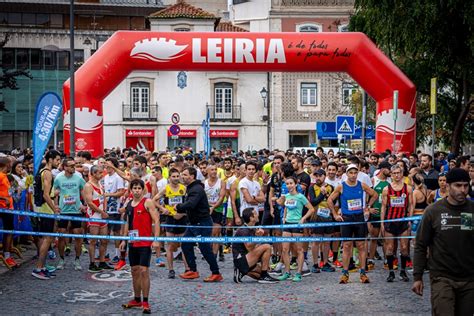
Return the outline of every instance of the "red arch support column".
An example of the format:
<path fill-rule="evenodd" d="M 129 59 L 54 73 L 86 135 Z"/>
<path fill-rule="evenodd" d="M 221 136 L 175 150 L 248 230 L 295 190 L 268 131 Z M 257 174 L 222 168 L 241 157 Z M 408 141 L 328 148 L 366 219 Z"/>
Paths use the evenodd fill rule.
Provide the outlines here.
<path fill-rule="evenodd" d="M 396 129 L 397 150 L 411 153 L 415 148 L 415 86 L 363 33 L 239 33 L 141 32 L 119 31 L 114 34 L 103 46 L 76 71 L 75 111 L 76 117 L 76 150 L 90 150 L 95 157 L 103 153 L 103 116 L 102 101 L 132 70 L 178 71 L 176 70 L 200 71 L 329 72 L 346 72 L 353 77 L 365 91 L 377 101 L 376 144 L 376 152 L 392 149 L 393 139 L 393 124 L 392 99 L 394 90 L 399 90 L 399 108 Z M 64 131 L 65 149 L 69 150 L 69 80 L 64 83 Z"/>

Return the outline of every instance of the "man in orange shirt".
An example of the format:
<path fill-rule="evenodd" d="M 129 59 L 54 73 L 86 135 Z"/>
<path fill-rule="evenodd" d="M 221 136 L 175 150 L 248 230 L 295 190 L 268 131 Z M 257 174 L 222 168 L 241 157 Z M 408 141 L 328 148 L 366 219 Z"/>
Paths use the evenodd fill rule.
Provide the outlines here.
<path fill-rule="evenodd" d="M 0 157 L 0 209 L 13 209 L 13 200 L 9 192 L 10 188 L 10 183 L 7 177 L 7 175 L 11 168 L 11 160 L 7 157 Z M 10 251 L 12 243 L 12 234 L 3 234 L 3 256 L 0 258 L 9 269 L 11 269 L 19 265 L 15 261 L 11 256 Z M 3 229 L 8 230 L 14 230 L 14 225 L 13 214 L 9 213 L 0 213 L 0 217 L 3 223 Z"/>

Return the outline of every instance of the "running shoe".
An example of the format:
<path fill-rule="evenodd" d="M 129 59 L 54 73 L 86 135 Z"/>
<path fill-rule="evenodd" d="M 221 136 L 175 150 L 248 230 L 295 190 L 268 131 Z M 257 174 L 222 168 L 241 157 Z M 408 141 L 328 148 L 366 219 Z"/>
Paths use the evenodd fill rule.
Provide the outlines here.
<path fill-rule="evenodd" d="M 70 255 L 71 251 L 71 249 L 69 245 L 68 244 L 65 248 L 65 255 L 68 256 Z"/>
<path fill-rule="evenodd" d="M 242 279 L 245 275 L 241 273 L 239 269 L 235 268 L 234 269 L 234 274 L 233 279 L 235 283 L 242 283 Z"/>
<path fill-rule="evenodd" d="M 343 266 L 341 262 L 340 261 L 336 259 L 333 263 L 335 267 L 340 268 Z"/>
<path fill-rule="evenodd" d="M 115 270 L 119 270 L 123 269 L 126 265 L 126 261 L 124 260 L 119 260 L 119 261 L 115 266 Z"/>
<path fill-rule="evenodd" d="M 294 277 L 292 279 L 293 282 L 301 282 L 302 278 L 302 275 L 300 273 L 296 273 Z"/>
<path fill-rule="evenodd" d="M 56 257 L 56 254 L 54 250 L 50 250 L 49 249 L 48 254 L 49 259 L 53 260 L 56 259 L 57 255 Z"/>
<path fill-rule="evenodd" d="M 337 270 L 334 267 L 329 264 L 329 262 L 327 262 L 321 269 L 321 271 L 326 272 L 334 272 Z"/>
<path fill-rule="evenodd" d="M 65 269 L 65 261 L 62 259 L 60 259 L 56 267 L 57 270 L 61 270 Z"/>
<path fill-rule="evenodd" d="M 311 267 L 311 272 L 314 273 L 320 273 L 320 269 L 318 265 L 317 264 L 313 264 L 312 269 Z"/>
<path fill-rule="evenodd" d="M 75 259 L 74 264 L 74 270 L 77 271 L 82 271 L 82 269 L 81 264 L 79 259 Z"/>
<path fill-rule="evenodd" d="M 320 261 L 319 264 L 319 268 L 322 268 L 324 265 L 323 261 Z"/>
<path fill-rule="evenodd" d="M 223 278 L 221 274 L 220 273 L 218 274 L 212 274 L 212 275 L 208 277 L 203 280 L 205 282 L 219 282 L 223 280 Z"/>
<path fill-rule="evenodd" d="M 122 308 L 126 309 L 135 308 L 142 308 L 142 302 L 138 302 L 134 299 L 132 299 L 132 300 L 125 304 L 122 304 Z"/>
<path fill-rule="evenodd" d="M 272 284 L 277 283 L 280 281 L 277 279 L 272 277 L 267 273 L 262 273 L 260 277 L 257 281 L 258 283 L 265 284 Z"/>
<path fill-rule="evenodd" d="M 302 276 L 307 276 L 311 275 L 311 272 L 306 261 L 304 261 L 302 271 Z"/>
<path fill-rule="evenodd" d="M 158 258 L 156 258 L 155 264 L 157 265 L 155 266 L 161 267 L 165 267 L 165 265 L 166 265 L 164 260 L 160 257 Z"/>
<path fill-rule="evenodd" d="M 82 243 L 81 249 L 81 253 L 84 254 L 88 254 L 88 250 L 86 246 L 83 244 Z"/>
<path fill-rule="evenodd" d="M 98 267 L 95 263 L 90 263 L 88 270 L 88 272 L 93 273 L 97 273 L 102 271 L 102 269 Z"/>
<path fill-rule="evenodd" d="M 349 281 L 349 274 L 345 274 L 344 272 L 340 278 L 339 284 L 347 284 Z"/>
<path fill-rule="evenodd" d="M 374 259 L 378 260 L 382 260 L 382 258 L 378 252 L 377 250 L 374 255 Z"/>
<path fill-rule="evenodd" d="M 4 262 L 7 267 L 7 268 L 12 269 L 20 266 L 21 265 L 17 263 L 13 258 L 14 257 L 10 257 L 6 259 L 4 259 Z"/>
<path fill-rule="evenodd" d="M 32 277 L 33 276 L 41 280 L 48 280 L 51 278 L 48 275 L 46 270 L 44 270 L 34 269 L 32 273 Z"/>
<path fill-rule="evenodd" d="M 270 274 L 277 275 L 281 276 L 283 273 L 283 267 L 284 267 L 283 263 L 279 262 L 276 266 L 270 273 Z"/>
<path fill-rule="evenodd" d="M 47 274 L 49 278 L 55 278 L 56 276 L 57 275 L 53 272 L 51 272 L 46 269 L 46 274 Z"/>
<path fill-rule="evenodd" d="M 395 279 L 395 274 L 392 270 L 392 272 L 390 272 L 388 277 L 387 277 L 386 281 L 390 283 L 394 281 Z"/>
<path fill-rule="evenodd" d="M 369 261 L 368 259 L 367 269 L 365 270 L 370 271 L 371 271 L 375 269 L 375 265 L 374 261 L 370 259 Z"/>
<path fill-rule="evenodd" d="M 151 314 L 151 310 L 148 302 L 143 302 L 142 304 L 143 310 L 143 314 Z"/>
<path fill-rule="evenodd" d="M 290 272 L 285 272 L 285 273 L 277 279 L 280 281 L 284 281 L 290 278 L 291 278 L 291 276 Z"/>
<path fill-rule="evenodd" d="M 184 273 L 179 275 L 180 278 L 188 280 L 195 279 L 199 278 L 199 273 L 196 271 L 191 271 L 189 270 Z"/>
<path fill-rule="evenodd" d="M 334 254 L 331 249 L 330 251 L 329 249 L 328 260 L 333 261 L 334 257 L 333 259 L 334 255 Z"/>
<path fill-rule="evenodd" d="M 116 256 L 112 259 L 111 263 L 115 265 L 120 261 L 118 260 L 120 260 L 118 256 Z"/>
<path fill-rule="evenodd" d="M 175 276 L 176 274 L 174 270 L 170 270 L 168 274 L 168 279 L 175 279 Z"/>
<path fill-rule="evenodd" d="M 51 273 L 55 272 L 56 271 L 56 267 L 49 265 L 45 264 L 47 265 L 44 266 L 47 271 Z"/>
<path fill-rule="evenodd" d="M 226 245 L 224 248 L 223 252 L 225 253 L 223 254 L 230 254 L 232 251 L 230 246 Z"/>
<path fill-rule="evenodd" d="M 413 263 L 411 259 L 408 259 L 406 265 L 407 268 L 413 268 Z"/>
<path fill-rule="evenodd" d="M 401 280 L 405 282 L 409 282 L 409 278 L 407 274 L 406 275 L 406 271 L 402 270 L 400 272 L 400 277 L 399 275 L 400 280 Z"/>
<path fill-rule="evenodd" d="M 370 281 L 366 274 L 365 273 L 361 273 L 360 276 L 360 282 L 366 284 L 366 283 L 370 283 Z"/>
<path fill-rule="evenodd" d="M 290 270 L 295 270 L 299 267 L 298 266 L 296 262 L 292 262 L 290 265 Z"/>
<path fill-rule="evenodd" d="M 108 263 L 104 262 L 100 262 L 98 266 L 98 268 L 100 268 L 102 270 L 114 270 L 114 267 L 110 266 Z"/>

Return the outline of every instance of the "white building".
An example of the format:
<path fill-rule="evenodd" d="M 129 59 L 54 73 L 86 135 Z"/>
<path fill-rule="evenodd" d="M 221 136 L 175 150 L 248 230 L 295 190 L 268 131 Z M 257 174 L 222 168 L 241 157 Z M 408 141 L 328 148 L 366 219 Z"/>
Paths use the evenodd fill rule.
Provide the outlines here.
<path fill-rule="evenodd" d="M 266 73 L 181 72 L 177 71 L 133 71 L 104 101 L 104 144 L 105 148 L 130 146 L 158 150 L 182 145 L 191 147 L 195 150 L 204 150 L 202 123 L 209 108 L 211 120 L 211 146 L 217 148 L 231 147 L 235 150 L 257 149 L 268 147 L 267 112 L 260 91 L 264 88 L 268 90 Z M 204 32 L 227 31 L 246 31 L 227 23 L 219 23 L 221 19 L 213 14 L 192 6 L 181 0 L 176 4 L 150 15 L 150 30 L 167 32 L 174 31 Z M 179 114 L 181 132 L 176 136 L 172 136 L 169 129 L 172 124 L 171 118 L 174 112 Z"/>

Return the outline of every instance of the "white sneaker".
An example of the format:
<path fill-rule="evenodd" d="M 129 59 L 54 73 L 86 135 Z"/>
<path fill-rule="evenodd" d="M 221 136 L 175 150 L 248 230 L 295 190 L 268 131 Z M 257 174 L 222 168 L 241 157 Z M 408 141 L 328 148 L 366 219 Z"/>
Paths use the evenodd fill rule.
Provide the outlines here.
<path fill-rule="evenodd" d="M 278 276 L 283 274 L 283 270 L 284 264 L 282 262 L 278 262 L 276 266 L 269 274 L 273 275 L 277 275 Z"/>
<path fill-rule="evenodd" d="M 82 267 L 81 266 L 80 261 L 79 259 L 75 259 L 74 266 L 74 270 L 78 271 L 82 271 Z"/>
<path fill-rule="evenodd" d="M 303 262 L 302 272 L 302 276 L 307 276 L 311 275 L 311 272 L 306 261 Z"/>
<path fill-rule="evenodd" d="M 65 269 L 65 261 L 62 259 L 60 259 L 57 266 L 56 265 L 56 270 L 61 270 Z"/>

